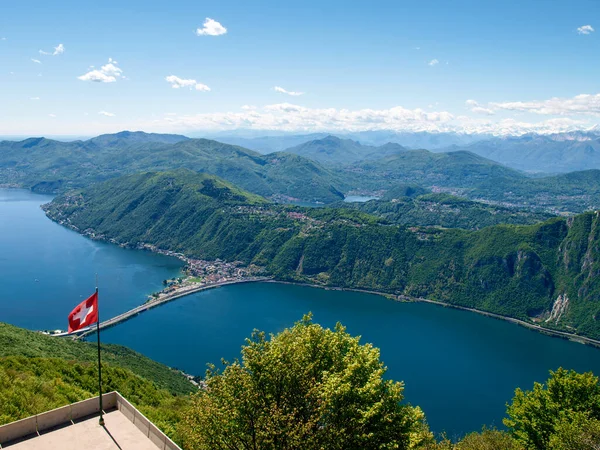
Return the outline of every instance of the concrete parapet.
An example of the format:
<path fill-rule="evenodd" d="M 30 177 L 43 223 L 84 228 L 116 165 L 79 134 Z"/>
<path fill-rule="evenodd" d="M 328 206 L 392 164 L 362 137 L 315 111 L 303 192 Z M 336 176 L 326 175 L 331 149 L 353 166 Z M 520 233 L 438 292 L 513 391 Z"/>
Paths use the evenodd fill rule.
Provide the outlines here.
<path fill-rule="evenodd" d="M 165 450 L 182 450 L 176 444 L 141 413 L 123 397 L 117 393 L 117 402 L 116 406 L 125 417 L 126 417 L 159 448 Z"/>
<path fill-rule="evenodd" d="M 32 416 L 0 427 L 0 444 L 31 435 L 37 434 L 37 423 L 36 416 Z"/>
<path fill-rule="evenodd" d="M 14 422 L 0 426 L 0 449 L 4 444 L 49 432 L 56 427 L 73 425 L 74 421 L 97 414 L 100 411 L 98 397 L 89 399 L 68 405 Z M 157 447 L 163 450 L 182 450 L 120 394 L 115 391 L 103 395 L 103 411 L 118 409 L 125 418 L 131 422 Z"/>

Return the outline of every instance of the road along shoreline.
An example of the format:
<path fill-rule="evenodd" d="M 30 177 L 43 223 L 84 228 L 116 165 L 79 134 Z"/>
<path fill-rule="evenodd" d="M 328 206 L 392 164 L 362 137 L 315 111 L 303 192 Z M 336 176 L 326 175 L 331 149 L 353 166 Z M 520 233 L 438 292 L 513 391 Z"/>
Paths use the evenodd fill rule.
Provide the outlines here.
<path fill-rule="evenodd" d="M 364 289 L 349 288 L 329 286 L 324 286 L 315 284 L 285 281 L 281 281 L 270 279 L 264 282 L 303 286 L 328 290 L 332 290 L 364 293 L 382 296 L 395 301 L 404 302 L 417 302 L 433 304 L 439 306 L 452 308 L 475 313 L 496 319 L 510 322 L 552 337 L 556 337 L 569 340 L 575 342 L 600 348 L 600 340 L 590 338 L 558 330 L 551 329 L 519 319 L 472 308 L 452 304 L 434 300 L 417 297 L 412 297 L 404 295 L 396 295 L 383 292 Z"/>
<path fill-rule="evenodd" d="M 447 307 L 475 313 L 492 318 L 509 322 L 549 336 L 565 339 L 575 342 L 600 348 L 600 341 L 590 338 L 566 332 L 551 329 L 519 319 L 480 310 L 424 298 L 393 294 L 372 290 L 331 286 L 325 286 L 307 283 L 275 280 L 269 277 L 253 277 L 248 279 L 225 281 L 191 288 L 168 295 L 158 300 L 147 302 L 101 323 L 100 329 L 108 328 L 130 319 L 143 312 L 186 296 L 206 290 L 228 285 L 263 282 L 301 286 L 329 290 L 365 293 L 382 296 L 395 301 L 404 302 L 414 302 L 427 303 L 443 307 Z M 78 334 L 61 333 L 52 335 L 58 337 L 70 336 L 76 339 L 82 339 L 95 333 L 95 327 L 91 327 Z"/>

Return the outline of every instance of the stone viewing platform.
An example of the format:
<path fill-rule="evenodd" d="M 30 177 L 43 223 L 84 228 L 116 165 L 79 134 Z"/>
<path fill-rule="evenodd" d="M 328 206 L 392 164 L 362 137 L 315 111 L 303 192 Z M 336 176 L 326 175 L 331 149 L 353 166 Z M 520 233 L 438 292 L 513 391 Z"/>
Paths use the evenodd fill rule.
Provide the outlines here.
<path fill-rule="evenodd" d="M 123 397 L 117 392 L 111 392 L 103 395 L 104 426 L 99 426 L 99 401 L 97 397 L 68 405 L 14 422 L 0 426 L 0 449 L 23 450 L 51 449 L 72 450 L 111 450 L 115 449 L 128 450 L 182 450 Z"/>

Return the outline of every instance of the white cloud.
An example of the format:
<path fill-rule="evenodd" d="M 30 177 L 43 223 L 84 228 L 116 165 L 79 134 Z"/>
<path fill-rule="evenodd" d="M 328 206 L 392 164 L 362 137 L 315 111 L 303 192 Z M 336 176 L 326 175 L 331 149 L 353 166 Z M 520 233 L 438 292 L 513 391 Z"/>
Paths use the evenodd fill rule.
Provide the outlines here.
<path fill-rule="evenodd" d="M 115 115 L 116 114 L 105 111 L 99 111 L 98 114 L 101 115 L 108 117 L 114 117 Z"/>
<path fill-rule="evenodd" d="M 93 70 L 77 78 L 83 81 L 90 81 L 107 83 L 116 82 L 116 77 L 108 75 L 99 70 Z"/>
<path fill-rule="evenodd" d="M 471 99 L 470 99 L 465 102 L 465 103 L 468 108 L 473 112 L 477 114 L 492 115 L 496 114 L 495 113 L 492 109 L 483 107 L 476 101 Z"/>
<path fill-rule="evenodd" d="M 2 37 L 1 39 L 0 37 L 0 40 L 5 41 L 8 39 L 6 37 Z"/>
<path fill-rule="evenodd" d="M 521 101 L 503 102 L 491 102 L 483 105 L 474 100 L 467 100 L 465 103 L 470 110 L 476 113 L 491 115 L 500 110 L 544 115 L 563 116 L 587 115 L 588 116 L 600 116 L 600 93 L 598 94 L 582 94 L 569 98 L 554 97 L 546 100 Z"/>
<path fill-rule="evenodd" d="M 196 33 L 197 36 L 202 36 L 206 35 L 211 36 L 217 36 L 222 35 L 227 33 L 227 29 L 222 25 L 218 22 L 210 18 L 206 18 L 202 28 L 197 28 Z"/>
<path fill-rule="evenodd" d="M 57 56 L 62 54 L 65 52 L 65 48 L 63 44 L 58 44 L 58 46 L 54 47 L 53 51 L 51 52 L 46 52 L 40 49 L 39 52 L 40 54 L 44 55 Z"/>
<path fill-rule="evenodd" d="M 445 112 L 426 112 L 420 109 L 410 110 L 400 107 L 381 110 L 364 109 L 355 111 L 334 108 L 314 109 L 288 103 L 283 103 L 264 106 L 259 109 L 248 109 L 241 112 L 235 112 L 169 117 L 162 118 L 164 124 L 184 128 L 209 129 L 229 129 L 242 128 L 265 129 L 288 131 L 328 131 L 341 130 L 356 131 L 374 129 L 411 129 L 423 131 L 436 128 L 453 120 L 452 114 Z"/>
<path fill-rule="evenodd" d="M 287 91 L 287 90 L 279 86 L 275 86 L 273 89 L 277 92 L 285 94 L 292 96 L 300 96 L 304 94 L 304 92 Z"/>
<path fill-rule="evenodd" d="M 577 30 L 578 34 L 587 35 L 588 35 L 595 31 L 593 27 L 590 25 L 584 25 L 582 26 L 577 28 Z"/>
<path fill-rule="evenodd" d="M 39 98 L 41 97 L 30 97 L 30 100 L 36 100 L 36 101 L 41 99 Z"/>
<path fill-rule="evenodd" d="M 537 101 L 524 101 L 491 103 L 487 106 L 495 110 L 502 109 L 502 110 L 528 112 L 545 115 L 600 115 L 600 94 L 582 94 L 571 98 L 562 98 L 556 97 L 545 100 Z"/>
<path fill-rule="evenodd" d="M 47 115 L 50 117 L 53 118 L 57 117 L 56 116 L 56 115 L 51 113 Z"/>
<path fill-rule="evenodd" d="M 123 71 L 117 65 L 118 63 L 111 58 L 109 58 L 108 63 L 104 65 L 99 69 L 93 69 L 93 65 L 88 72 L 83 75 L 78 77 L 79 80 L 86 81 L 100 82 L 107 83 L 116 82 L 120 78 L 124 78 L 122 74 Z"/>
<path fill-rule="evenodd" d="M 366 109 L 354 110 L 331 108 L 311 108 L 288 103 L 269 105 L 255 109 L 246 109 L 242 111 L 186 115 L 166 116 L 147 122 L 139 123 L 137 127 L 170 131 L 199 130 L 229 130 L 241 128 L 247 129 L 304 132 L 326 132 L 386 130 L 413 132 L 441 132 L 482 133 L 500 135 L 519 135 L 533 132 L 548 134 L 589 128 L 594 124 L 587 121 L 573 119 L 565 117 L 530 123 L 513 119 L 493 120 L 489 117 L 479 117 L 457 116 L 447 111 L 436 111 L 430 112 L 420 109 L 407 109 L 401 106 L 385 109 Z M 486 109 L 473 100 L 467 106 Z"/>
<path fill-rule="evenodd" d="M 43 63 L 39 60 L 31 58 L 31 61 L 38 64 L 42 64 Z"/>
<path fill-rule="evenodd" d="M 440 63 L 439 62 L 437 59 L 432 59 L 432 60 L 428 62 L 429 67 L 430 66 L 434 66 Z"/>
<path fill-rule="evenodd" d="M 241 109 L 247 111 L 256 110 L 257 108 L 256 106 L 252 105 L 245 105 L 241 106 Z"/>
<path fill-rule="evenodd" d="M 494 115 L 495 113 L 492 109 L 486 108 L 479 106 L 471 108 L 471 111 L 478 114 L 490 115 Z"/>
<path fill-rule="evenodd" d="M 178 77 L 174 75 L 171 75 L 164 78 L 170 84 L 172 88 L 176 89 L 183 88 L 190 88 L 190 90 L 194 89 L 198 91 L 202 91 L 207 92 L 211 90 L 207 85 L 200 83 L 193 79 L 183 79 Z"/>

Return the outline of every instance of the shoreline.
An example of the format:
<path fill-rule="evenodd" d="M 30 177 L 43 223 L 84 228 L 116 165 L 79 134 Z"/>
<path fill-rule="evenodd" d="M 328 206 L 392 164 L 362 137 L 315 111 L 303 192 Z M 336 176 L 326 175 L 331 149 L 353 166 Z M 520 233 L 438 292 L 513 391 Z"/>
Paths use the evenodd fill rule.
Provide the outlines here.
<path fill-rule="evenodd" d="M 494 319 L 506 321 L 540 333 L 549 336 L 564 339 L 586 345 L 589 345 L 600 349 L 600 340 L 548 328 L 527 322 L 523 320 L 490 312 L 434 300 L 417 297 L 411 297 L 403 295 L 396 295 L 383 292 L 364 289 L 348 288 L 328 286 L 323 286 L 316 284 L 288 281 L 282 281 L 271 279 L 263 282 L 294 285 L 329 290 L 355 292 L 363 293 L 382 296 L 394 301 L 408 303 L 412 302 L 417 303 L 427 303 L 443 307 L 447 307 L 464 311 L 476 313 Z"/>
<path fill-rule="evenodd" d="M 448 307 L 461 310 L 475 313 L 499 320 L 506 321 L 521 326 L 548 336 L 560 338 L 590 346 L 600 348 L 600 340 L 578 335 L 563 331 L 551 329 L 515 318 L 481 310 L 429 299 L 398 295 L 377 291 L 365 289 L 349 288 L 334 286 L 324 286 L 310 283 L 278 280 L 265 276 L 263 280 L 256 280 L 257 281 L 286 284 L 304 286 L 329 290 L 333 290 L 364 293 L 383 296 L 394 301 L 405 302 L 415 302 L 428 303 L 444 307 Z M 44 211 L 49 219 L 76 232 L 85 237 L 96 240 L 123 246 L 104 237 L 87 234 L 69 223 L 62 223 L 50 217 L 46 211 Z M 182 254 L 155 248 L 142 247 L 137 249 L 149 251 L 155 253 L 178 258 L 182 261 L 186 262 L 187 258 Z M 226 283 L 200 287 L 196 290 L 180 294 L 168 299 L 164 299 L 159 302 L 153 302 L 152 307 L 168 302 L 189 294 L 213 287 L 217 287 Z M 242 283 L 246 281 L 241 280 L 225 284 Z M 137 308 L 148 305 L 146 304 L 138 306 Z M 86 335 L 91 333 L 86 331 Z"/>
<path fill-rule="evenodd" d="M 110 319 L 100 324 L 100 329 L 106 329 L 131 319 L 146 311 L 186 296 L 194 294 L 202 291 L 229 285 L 251 283 L 269 283 L 300 286 L 333 291 L 355 292 L 381 296 L 393 301 L 409 303 L 426 303 L 474 313 L 495 319 L 512 323 L 548 336 L 564 339 L 574 342 L 595 347 L 600 349 L 600 341 L 591 338 L 557 330 L 550 329 L 515 318 L 481 310 L 418 297 L 411 297 L 403 295 L 396 295 L 383 292 L 364 289 L 348 288 L 333 286 L 324 286 L 316 284 L 278 280 L 267 277 L 258 277 L 249 279 L 225 281 L 193 288 L 182 292 L 178 292 L 160 300 L 145 303 Z M 95 329 L 89 329 L 78 335 L 70 335 L 76 339 L 82 339 L 95 333 Z M 50 335 L 60 337 L 68 336 L 68 333 Z"/>

